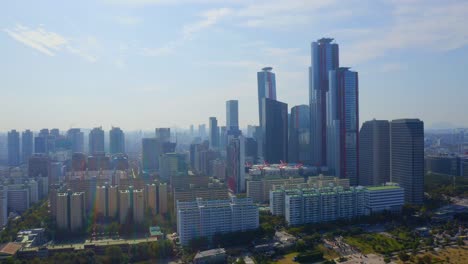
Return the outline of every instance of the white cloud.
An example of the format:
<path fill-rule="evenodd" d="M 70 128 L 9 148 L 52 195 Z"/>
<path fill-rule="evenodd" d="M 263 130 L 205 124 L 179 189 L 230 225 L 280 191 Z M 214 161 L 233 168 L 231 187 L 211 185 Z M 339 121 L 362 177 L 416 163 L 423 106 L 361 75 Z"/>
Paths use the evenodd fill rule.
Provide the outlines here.
<path fill-rule="evenodd" d="M 7 33 L 11 37 L 15 40 L 40 52 L 49 56 L 54 56 L 60 51 L 67 51 L 71 53 L 81 57 L 90 62 L 95 62 L 97 59 L 93 56 L 88 54 L 81 49 L 75 47 L 71 44 L 69 39 L 59 34 L 54 32 L 48 31 L 41 25 L 35 29 L 31 29 L 27 27 L 20 24 L 17 24 L 14 28 L 10 29 L 4 29 L 3 31 Z"/>
<path fill-rule="evenodd" d="M 186 39 L 191 39 L 194 34 L 205 29 L 210 27 L 216 24 L 222 18 L 227 16 L 231 13 L 231 9 L 227 8 L 220 8 L 218 9 L 214 9 L 208 10 L 204 12 L 200 15 L 202 19 L 194 23 L 185 25 L 183 28 L 183 38 Z"/>

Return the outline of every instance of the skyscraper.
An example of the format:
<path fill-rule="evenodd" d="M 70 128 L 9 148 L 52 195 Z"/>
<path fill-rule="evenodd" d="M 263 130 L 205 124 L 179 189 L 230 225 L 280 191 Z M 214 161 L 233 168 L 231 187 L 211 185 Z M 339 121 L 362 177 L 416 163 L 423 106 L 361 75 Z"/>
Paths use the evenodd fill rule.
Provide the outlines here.
<path fill-rule="evenodd" d="M 112 127 L 112 128 L 109 133 L 109 139 L 110 143 L 109 150 L 111 154 L 125 153 L 125 139 L 124 132 L 118 127 Z"/>
<path fill-rule="evenodd" d="M 228 180 L 228 188 L 234 193 L 238 193 L 245 192 L 245 140 L 243 136 L 239 136 L 238 138 L 231 138 L 229 143 L 226 148 L 227 152 L 226 169 L 226 176 Z"/>
<path fill-rule="evenodd" d="M 19 134 L 20 133 L 15 130 L 11 130 L 7 135 L 8 147 L 8 165 L 11 166 L 18 166 L 20 163 L 20 138 Z"/>
<path fill-rule="evenodd" d="M 142 141 L 142 167 L 144 171 L 154 171 L 158 169 L 158 152 L 157 154 L 158 146 L 158 140 L 155 138 L 143 138 Z"/>
<path fill-rule="evenodd" d="M 350 185 L 358 185 L 358 167 L 359 121 L 358 86 L 358 73 L 351 71 L 347 68 L 339 68 L 330 72 L 329 81 L 330 86 L 327 95 L 327 164 L 329 169 L 338 177 L 350 179 Z"/>
<path fill-rule="evenodd" d="M 170 128 L 156 128 L 155 131 L 156 138 L 162 142 L 170 142 Z"/>
<path fill-rule="evenodd" d="M 219 147 L 219 130 L 218 123 L 216 117 L 210 117 L 209 120 L 209 140 L 210 148 L 211 148 L 215 149 Z"/>
<path fill-rule="evenodd" d="M 240 133 L 239 129 L 238 108 L 238 100 L 228 100 L 230 101 L 226 101 L 226 130 L 228 135 L 238 136 Z"/>
<path fill-rule="evenodd" d="M 92 155 L 105 153 L 104 146 L 104 132 L 101 127 L 96 127 L 91 130 L 89 134 L 89 153 Z"/>
<path fill-rule="evenodd" d="M 280 163 L 281 161 L 285 162 L 289 159 L 287 158 L 288 150 L 288 104 L 267 98 L 263 98 L 262 103 L 263 108 L 262 112 L 263 114 L 261 128 L 262 128 L 263 148 L 263 152 L 264 160 L 269 163 Z"/>
<path fill-rule="evenodd" d="M 206 137 L 206 125 L 204 124 L 200 124 L 198 127 L 198 132 L 199 136 L 203 141 Z"/>
<path fill-rule="evenodd" d="M 257 72 L 258 92 L 259 117 L 259 123 L 261 127 L 262 122 L 263 114 L 262 112 L 264 108 L 262 99 L 265 98 L 276 100 L 276 84 L 275 75 L 272 71 L 272 67 L 266 67 L 261 69 L 263 70 L 259 72 Z"/>
<path fill-rule="evenodd" d="M 390 125 L 391 167 L 391 181 L 397 183 L 404 188 L 405 194 L 405 202 L 412 204 L 422 204 L 424 196 L 424 123 L 418 119 L 399 119 L 391 121 Z"/>
<path fill-rule="evenodd" d="M 375 186 L 383 184 L 390 181 L 390 126 L 388 120 L 373 120 L 364 122 L 359 133 L 359 185 L 368 186 Z"/>
<path fill-rule="evenodd" d="M 297 163 L 297 162 L 310 164 L 310 157 L 310 111 L 308 105 L 299 105 L 291 108 L 291 112 L 289 122 L 289 139 L 288 146 L 289 150 L 288 157 L 288 161 Z"/>
<path fill-rule="evenodd" d="M 325 166 L 327 163 L 326 159 L 327 155 L 326 138 L 327 134 L 326 129 L 326 119 L 327 104 L 326 97 L 329 87 L 329 71 L 337 69 L 339 66 L 339 53 L 338 44 L 332 43 L 333 39 L 329 38 L 323 38 L 311 43 L 311 65 L 309 68 L 309 98 L 311 126 L 310 132 L 311 140 L 310 138 L 312 155 L 311 154 L 313 164 L 319 166 Z"/>
<path fill-rule="evenodd" d="M 29 129 L 27 130 L 22 132 L 22 139 L 21 137 L 22 145 L 22 161 L 23 163 L 27 163 L 29 159 L 29 158 L 33 153 L 33 133 Z"/>
<path fill-rule="evenodd" d="M 72 153 L 83 153 L 84 151 L 84 136 L 83 132 L 81 132 L 79 128 L 72 128 L 67 131 L 67 138 L 70 143 Z"/>
<path fill-rule="evenodd" d="M 43 136 L 39 135 L 34 138 L 34 153 L 41 154 L 46 154 L 48 153 L 47 148 L 47 136 Z"/>

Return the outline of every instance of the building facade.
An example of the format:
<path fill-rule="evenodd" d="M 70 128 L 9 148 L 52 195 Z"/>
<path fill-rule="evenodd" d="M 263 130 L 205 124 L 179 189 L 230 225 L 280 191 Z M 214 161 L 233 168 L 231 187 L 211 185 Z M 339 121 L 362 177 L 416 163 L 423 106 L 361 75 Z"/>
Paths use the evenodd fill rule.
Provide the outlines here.
<path fill-rule="evenodd" d="M 287 155 L 288 153 L 288 108 L 287 104 L 274 100 L 263 98 L 263 115 L 261 129 L 262 127 L 263 149 L 263 156 L 265 161 L 269 163 L 275 163 L 286 162 L 288 159 Z"/>
<path fill-rule="evenodd" d="M 359 113 L 358 76 L 357 72 L 350 71 L 347 67 L 329 71 L 329 90 L 327 95 L 327 165 L 332 174 L 342 178 L 349 178 L 351 185 L 358 185 L 359 159 Z"/>

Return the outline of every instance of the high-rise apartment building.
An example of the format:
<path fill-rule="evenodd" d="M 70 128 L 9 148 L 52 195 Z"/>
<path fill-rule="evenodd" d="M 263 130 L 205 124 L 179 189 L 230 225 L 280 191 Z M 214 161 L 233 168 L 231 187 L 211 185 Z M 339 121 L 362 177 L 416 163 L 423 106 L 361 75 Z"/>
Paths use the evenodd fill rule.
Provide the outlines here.
<path fill-rule="evenodd" d="M 89 153 L 92 155 L 105 153 L 104 136 L 104 130 L 102 130 L 102 127 L 96 127 L 91 130 L 89 134 Z"/>
<path fill-rule="evenodd" d="M 65 231 L 66 230 L 73 232 L 77 232 L 83 228 L 86 215 L 85 204 L 85 194 L 82 192 L 75 192 L 69 191 L 65 193 L 57 193 L 56 206 L 56 221 L 58 229 Z"/>
<path fill-rule="evenodd" d="M 281 161 L 286 162 L 288 159 L 287 155 L 288 153 L 288 108 L 287 104 L 274 100 L 266 98 L 263 98 L 262 107 L 263 105 L 263 114 L 261 128 L 262 128 L 263 148 L 263 156 L 265 161 L 269 163 L 280 163 Z"/>
<path fill-rule="evenodd" d="M 209 120 L 209 140 L 210 148 L 215 149 L 217 149 L 219 146 L 219 130 L 218 123 L 216 117 L 210 117 Z"/>
<path fill-rule="evenodd" d="M 7 186 L 1 185 L 0 188 L 0 228 L 2 228 L 7 224 L 8 218 L 8 193 Z"/>
<path fill-rule="evenodd" d="M 424 197 L 424 123 L 418 119 L 399 119 L 391 121 L 390 126 L 390 144 L 391 148 L 390 152 L 391 176 L 391 181 L 399 184 L 405 191 L 405 202 L 412 204 L 422 204 Z"/>
<path fill-rule="evenodd" d="M 257 72 L 258 92 L 259 119 L 259 123 L 260 127 L 263 122 L 262 120 L 264 115 L 263 113 L 264 109 L 263 104 L 263 99 L 265 98 L 273 100 L 276 100 L 276 82 L 275 75 L 272 71 L 272 67 L 264 67 L 261 72 Z"/>
<path fill-rule="evenodd" d="M 351 71 L 347 68 L 339 68 L 330 72 L 329 77 L 329 90 L 327 94 L 327 164 L 330 171 L 336 176 L 343 178 L 349 178 L 351 185 L 358 185 L 359 157 L 359 153 L 358 149 L 359 145 L 359 116 L 358 83 L 358 73 Z"/>
<path fill-rule="evenodd" d="M 359 185 L 368 186 L 374 186 L 381 185 L 387 182 L 390 182 L 390 123 L 386 120 L 373 120 L 364 122 L 359 133 Z"/>
<path fill-rule="evenodd" d="M 33 145 L 34 147 L 33 139 L 33 135 L 32 131 L 28 129 L 22 132 L 21 142 L 22 144 L 21 149 L 22 147 L 22 161 L 23 163 L 27 163 L 29 159 L 29 157 L 31 157 L 33 153 Z"/>
<path fill-rule="evenodd" d="M 47 136 L 41 135 L 34 137 L 34 153 L 39 154 L 46 154 L 48 153 L 47 144 Z"/>
<path fill-rule="evenodd" d="M 327 133 L 327 101 L 326 96 L 329 89 L 329 71 L 337 69 L 339 66 L 339 53 L 338 44 L 332 43 L 333 39 L 327 38 L 323 38 L 311 43 L 311 65 L 309 68 L 309 88 L 310 122 L 311 127 L 310 134 L 312 164 L 316 166 L 325 166 L 327 163 L 326 159 L 327 157 L 326 151 L 327 151 L 326 141 Z"/>
<path fill-rule="evenodd" d="M 146 184 L 145 187 L 145 208 L 146 208 L 150 209 L 152 214 L 155 215 L 158 211 L 158 185 L 154 183 L 150 184 Z"/>
<path fill-rule="evenodd" d="M 109 133 L 109 150 L 111 154 L 114 154 L 125 153 L 125 139 L 124 132 L 118 127 L 112 127 L 112 128 Z"/>
<path fill-rule="evenodd" d="M 8 147 L 7 146 L 8 152 L 8 165 L 11 166 L 18 166 L 20 163 L 20 133 L 15 130 L 10 130 L 7 135 Z"/>
<path fill-rule="evenodd" d="M 127 222 L 131 211 L 131 195 L 130 190 L 119 190 L 119 220 L 120 224 L 123 224 Z"/>
<path fill-rule="evenodd" d="M 311 160 L 310 153 L 311 155 L 310 146 L 310 113 L 309 106 L 305 105 L 299 105 L 291 108 L 291 111 L 289 123 L 289 137 L 288 146 L 289 150 L 288 155 L 288 162 L 293 163 L 303 163 L 310 164 Z"/>

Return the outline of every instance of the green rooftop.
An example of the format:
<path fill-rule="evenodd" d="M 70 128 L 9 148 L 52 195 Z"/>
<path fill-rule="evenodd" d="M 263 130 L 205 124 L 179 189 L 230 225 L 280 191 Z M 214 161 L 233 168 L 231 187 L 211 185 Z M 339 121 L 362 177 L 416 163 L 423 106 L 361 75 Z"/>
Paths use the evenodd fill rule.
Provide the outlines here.
<path fill-rule="evenodd" d="M 389 185 L 387 186 L 378 186 L 366 187 L 367 190 L 371 191 L 388 190 L 395 189 L 399 189 L 400 187 L 401 186 Z"/>

